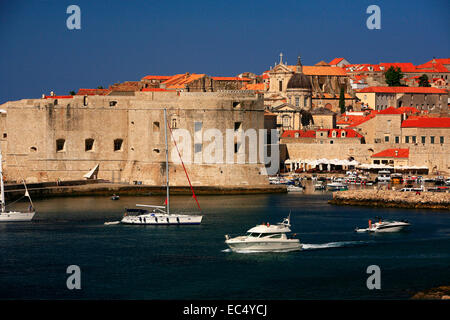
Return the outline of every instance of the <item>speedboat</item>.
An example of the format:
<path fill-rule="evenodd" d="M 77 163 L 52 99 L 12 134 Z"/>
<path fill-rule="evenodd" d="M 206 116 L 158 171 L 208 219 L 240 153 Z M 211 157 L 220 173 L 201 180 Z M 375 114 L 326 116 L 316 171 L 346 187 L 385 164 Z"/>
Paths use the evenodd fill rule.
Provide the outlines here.
<path fill-rule="evenodd" d="M 380 221 L 372 223 L 372 219 L 368 221 L 368 228 L 356 228 L 355 231 L 358 232 L 397 232 L 402 231 L 406 228 L 410 226 L 410 225 L 411 224 L 406 221 L 402 220 L 403 221 L 386 221 L 388 220 L 383 221 L 380 217 L 379 220 Z"/>
<path fill-rule="evenodd" d="M 281 222 L 275 225 L 265 224 L 258 225 L 248 230 L 247 235 L 230 238 L 229 235 L 225 235 L 226 240 L 225 242 L 233 252 L 287 252 L 301 250 L 302 246 L 299 239 L 290 238 L 285 234 L 291 232 L 290 227 L 290 215 Z"/>
<path fill-rule="evenodd" d="M 318 184 L 314 184 L 314 189 L 317 190 L 325 190 L 326 188 L 326 186 L 325 185 L 321 183 L 316 183 Z"/>
<path fill-rule="evenodd" d="M 377 182 L 384 183 L 389 183 L 391 180 L 391 174 L 389 170 L 381 170 L 378 172 L 377 181 Z"/>
<path fill-rule="evenodd" d="M 119 200 L 120 198 L 120 196 L 115 194 L 114 193 L 111 197 L 111 200 Z"/>
<path fill-rule="evenodd" d="M 327 188 L 332 191 L 339 191 L 348 190 L 348 186 L 346 184 L 339 182 L 333 182 L 328 184 L 327 183 Z"/>
<path fill-rule="evenodd" d="M 303 192 L 303 187 L 301 186 L 292 185 L 288 185 L 287 187 L 287 191 L 290 192 Z"/>

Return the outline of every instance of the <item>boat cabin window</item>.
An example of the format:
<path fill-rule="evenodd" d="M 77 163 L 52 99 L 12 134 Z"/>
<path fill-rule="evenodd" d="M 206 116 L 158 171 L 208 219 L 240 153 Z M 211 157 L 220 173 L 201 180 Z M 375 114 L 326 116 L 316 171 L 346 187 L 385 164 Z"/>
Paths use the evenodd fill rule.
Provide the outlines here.
<path fill-rule="evenodd" d="M 255 237 L 256 238 L 260 236 L 262 234 L 258 233 L 249 233 L 249 235 L 247 236 L 251 237 Z"/>
<path fill-rule="evenodd" d="M 282 234 L 280 233 L 268 233 L 264 235 L 264 237 L 269 238 L 281 238 L 282 236 Z"/>

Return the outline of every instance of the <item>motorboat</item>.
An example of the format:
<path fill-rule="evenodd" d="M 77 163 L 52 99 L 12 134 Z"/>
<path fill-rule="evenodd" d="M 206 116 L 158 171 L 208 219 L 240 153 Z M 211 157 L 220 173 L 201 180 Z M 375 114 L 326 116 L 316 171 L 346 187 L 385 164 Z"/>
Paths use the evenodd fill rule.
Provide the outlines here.
<path fill-rule="evenodd" d="M 381 170 L 378 172 L 377 181 L 378 182 L 383 183 L 387 183 L 391 181 L 391 174 L 389 170 Z"/>
<path fill-rule="evenodd" d="M 390 221 L 384 220 L 384 221 L 380 218 L 378 218 L 378 222 L 372 222 L 372 220 L 368 220 L 368 228 L 356 228 L 355 231 L 358 232 L 397 232 L 402 231 L 410 226 L 410 225 L 411 224 L 404 220 L 400 221 Z"/>
<path fill-rule="evenodd" d="M 325 185 L 321 183 L 317 183 L 315 184 L 314 185 L 314 189 L 317 190 L 324 190 L 326 189 L 326 185 Z"/>
<path fill-rule="evenodd" d="M 286 234 L 291 232 L 290 215 L 280 223 L 273 225 L 263 223 L 252 228 L 247 231 L 247 235 L 232 238 L 228 235 L 225 235 L 226 240 L 225 242 L 233 252 L 287 252 L 301 250 L 302 246 L 299 239 L 293 238 L 289 238 Z"/>
<path fill-rule="evenodd" d="M 3 180 L 2 159 L 2 155 L 0 150 L 0 183 L 1 193 L 0 204 L 1 208 L 0 213 L 0 222 L 27 222 L 32 220 L 35 214 L 34 206 L 30 196 L 24 179 L 22 179 L 24 185 L 25 193 L 23 197 L 28 197 L 30 204 L 27 211 L 7 211 L 6 208 L 7 206 L 5 201 L 4 184 Z"/>
<path fill-rule="evenodd" d="M 390 177 L 393 184 L 402 184 L 404 180 L 402 174 L 398 173 L 393 173 Z"/>
<path fill-rule="evenodd" d="M 287 187 L 287 191 L 290 192 L 303 192 L 304 188 L 300 185 L 288 185 Z"/>
<path fill-rule="evenodd" d="M 140 225 L 191 225 L 200 224 L 202 220 L 202 215 L 174 214 L 170 212 L 169 181 L 168 143 L 167 134 L 167 128 L 169 128 L 171 135 L 179 156 L 195 201 L 200 211 L 201 209 L 188 175 L 170 127 L 167 121 L 167 110 L 164 108 L 165 137 L 166 173 L 166 199 L 164 205 L 156 205 L 136 204 L 137 207 L 143 207 L 152 208 L 152 210 L 137 208 L 139 209 L 127 209 L 123 217 L 120 222 L 123 224 Z"/>
<path fill-rule="evenodd" d="M 339 182 L 330 182 L 332 183 L 327 184 L 327 189 L 331 191 L 341 191 L 348 190 L 348 186 L 346 184 Z"/>

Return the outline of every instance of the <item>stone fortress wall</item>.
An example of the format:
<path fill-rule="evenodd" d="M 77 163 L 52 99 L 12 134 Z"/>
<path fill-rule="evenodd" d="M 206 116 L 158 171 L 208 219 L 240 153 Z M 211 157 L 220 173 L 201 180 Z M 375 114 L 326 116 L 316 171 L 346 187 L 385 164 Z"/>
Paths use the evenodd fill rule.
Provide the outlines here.
<path fill-rule="evenodd" d="M 264 113 L 263 96 L 249 92 L 235 91 L 202 93 L 192 92 L 136 92 L 131 95 L 126 95 L 54 97 L 39 99 L 25 99 L 6 103 L 0 106 L 6 113 L 1 113 L 0 122 L 1 142 L 5 178 L 9 181 L 20 181 L 23 177 L 28 182 L 38 182 L 80 179 L 98 164 L 98 178 L 118 182 L 130 183 L 139 182 L 150 185 L 165 185 L 165 151 L 163 109 L 167 107 L 168 121 L 173 128 L 187 129 L 194 138 L 194 122 L 201 122 L 202 129 L 216 128 L 222 132 L 225 138 L 225 129 L 235 129 L 236 123 L 240 123 L 240 130 L 264 129 Z M 194 163 L 186 165 L 191 181 L 195 185 L 247 186 L 268 184 L 267 176 L 263 174 L 265 166 L 259 162 L 250 164 L 225 163 L 225 158 L 223 163 L 214 164 Z M 171 179 L 171 185 L 187 185 L 188 183 L 181 165 L 169 163 Z M 169 135 L 169 162 L 174 148 Z M 194 155 L 194 144 L 192 141 L 190 154 L 192 162 Z M 246 147 L 238 152 L 245 152 L 248 160 L 248 142 Z M 190 159 L 182 158 L 186 163 Z"/>

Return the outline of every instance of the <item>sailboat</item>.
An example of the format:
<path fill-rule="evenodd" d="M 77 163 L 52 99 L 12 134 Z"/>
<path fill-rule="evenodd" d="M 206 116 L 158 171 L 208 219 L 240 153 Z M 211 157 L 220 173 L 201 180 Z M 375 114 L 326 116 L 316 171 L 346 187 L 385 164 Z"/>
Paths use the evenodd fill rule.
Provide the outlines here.
<path fill-rule="evenodd" d="M 136 204 L 136 206 L 141 208 L 126 209 L 126 211 L 120 223 L 125 224 L 152 225 L 191 225 L 200 224 L 203 216 L 201 215 L 171 214 L 170 209 L 169 182 L 168 144 L 167 131 L 168 124 L 167 121 L 167 110 L 164 108 L 165 138 L 166 174 L 166 200 L 164 206 L 154 205 Z M 199 209 L 201 209 L 196 197 L 191 183 L 175 141 L 172 136 L 173 140 L 182 164 L 194 198 Z M 142 209 L 144 208 L 150 208 L 148 209 Z"/>
<path fill-rule="evenodd" d="M 24 185 L 25 189 L 25 193 L 24 197 L 28 197 L 30 204 L 28 212 L 12 211 L 6 211 L 6 206 L 4 190 L 3 174 L 2 165 L 2 155 L 0 150 L 0 176 L 1 196 L 1 200 L 0 198 L 1 203 L 0 222 L 20 222 L 31 221 L 35 214 L 35 212 L 33 204 L 26 185 L 25 180 L 23 180 Z"/>

